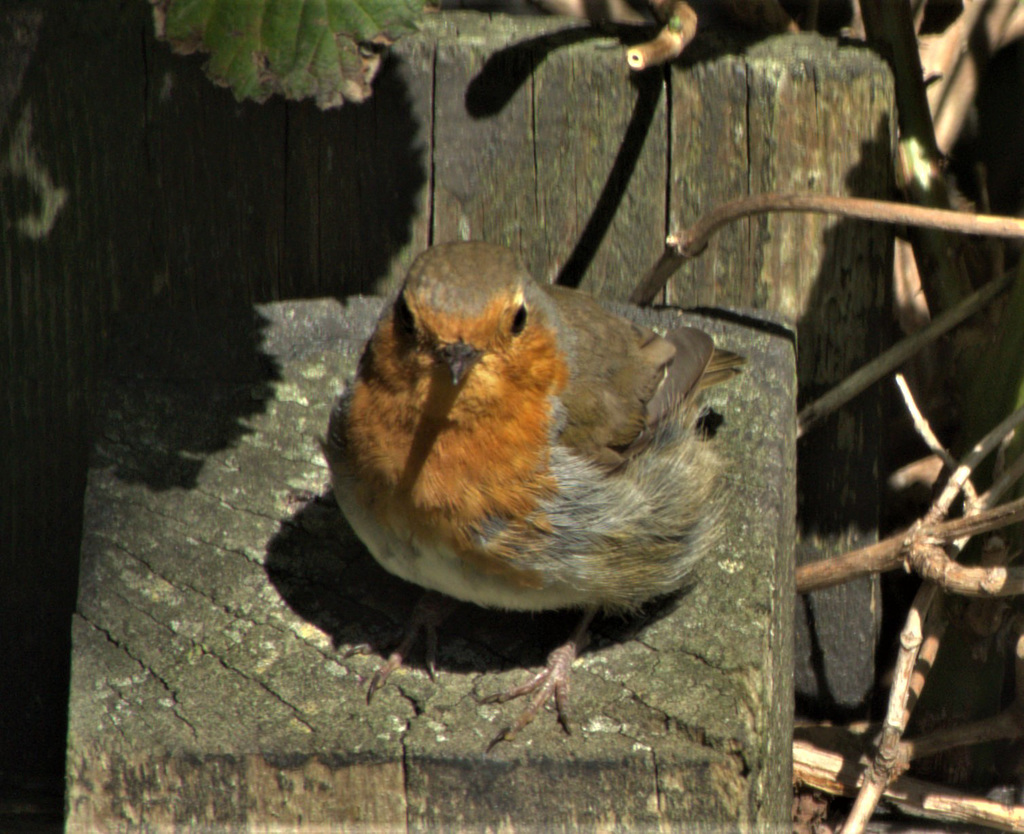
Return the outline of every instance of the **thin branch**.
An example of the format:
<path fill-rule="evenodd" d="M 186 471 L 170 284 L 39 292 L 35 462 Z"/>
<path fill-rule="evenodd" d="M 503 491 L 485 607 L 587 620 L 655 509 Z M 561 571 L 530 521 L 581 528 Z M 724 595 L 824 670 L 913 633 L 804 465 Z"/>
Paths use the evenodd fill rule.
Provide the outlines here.
<path fill-rule="evenodd" d="M 872 762 L 866 769 L 862 785 L 848 817 L 842 829 L 843 834 L 861 834 L 873 814 L 882 795 L 890 783 L 907 764 L 899 760 L 900 740 L 909 718 L 908 700 L 911 679 L 916 667 L 919 650 L 924 639 L 925 623 L 940 592 L 938 586 L 927 582 L 917 591 L 900 638 L 900 648 L 885 721 L 883 725 L 882 738 Z"/>
<path fill-rule="evenodd" d="M 795 787 L 807 786 L 830 793 L 849 796 L 866 783 L 863 774 L 871 763 L 863 751 L 881 729 L 876 725 L 852 725 L 847 728 L 811 725 L 797 728 L 793 748 Z M 891 782 L 882 793 L 885 798 L 918 815 L 933 819 L 958 820 L 1013 831 L 1024 831 L 1024 807 L 1010 807 L 956 793 L 901 775 Z M 1014 624 L 1018 635 L 1015 648 L 1015 701 L 998 716 L 969 723 L 960 727 L 943 729 L 919 738 L 900 742 L 897 760 L 902 768 L 911 761 L 957 747 L 1024 737 L 1024 616 L 1019 616 Z M 932 621 L 941 626 L 945 619 L 929 617 L 925 625 L 925 632 L 912 685 L 922 680 L 923 666 L 930 668 L 938 642 L 938 633 L 932 633 Z M 910 714 L 904 712 L 904 726 Z M 953 808 L 957 809 L 952 815 L 946 816 Z M 844 831 L 850 831 L 849 821 Z"/>
<path fill-rule="evenodd" d="M 1024 421 L 1024 406 L 1012 413 L 991 430 L 975 445 L 956 471 L 951 476 L 939 498 L 935 501 L 923 520 L 926 524 L 934 522 L 946 516 L 950 507 L 973 470 L 982 460 L 1002 442 L 1004 437 Z"/>
<path fill-rule="evenodd" d="M 1024 806 L 1008 806 L 996 801 L 978 798 L 935 784 L 907 776 L 900 776 L 883 791 L 884 798 L 916 816 L 944 822 L 962 822 L 976 827 L 983 826 L 1004 831 L 1019 832 L 1024 831 Z M 819 748 L 808 742 L 795 740 L 793 749 L 794 785 L 808 787 L 839 795 L 853 796 L 862 779 L 859 768 L 851 768 L 849 759 L 840 754 Z"/>
<path fill-rule="evenodd" d="M 950 591 L 971 596 L 1004 596 L 1023 593 L 1024 568 L 986 567 L 967 567 L 954 562 L 934 545 L 980 534 L 1024 521 L 1024 497 L 1014 501 L 981 511 L 975 515 L 933 524 L 914 527 L 871 545 L 831 559 L 825 559 L 800 566 L 796 572 L 797 593 L 805 593 L 833 586 L 863 576 L 911 566 L 925 571 Z M 955 565 L 955 571 L 948 566 Z"/>
<path fill-rule="evenodd" d="M 949 520 L 933 525 L 922 525 L 918 532 L 923 541 L 947 542 L 984 533 L 1024 521 L 1024 497 L 993 507 L 987 507 L 972 515 Z"/>
<path fill-rule="evenodd" d="M 994 741 L 1013 740 L 1024 737 L 1024 713 L 1012 706 L 995 716 L 943 729 L 915 739 L 904 741 L 902 745 L 903 753 L 908 761 L 927 757 L 951 749 Z"/>
<path fill-rule="evenodd" d="M 918 407 L 909 386 L 902 374 L 896 374 L 896 381 L 915 426 L 919 434 L 931 450 L 940 456 L 952 472 L 957 469 L 957 463 L 950 453 L 944 448 L 931 428 L 930 424 Z M 973 482 L 969 479 L 964 482 L 963 487 L 968 506 L 973 508 L 976 504 L 978 497 Z"/>
<path fill-rule="evenodd" d="M 948 556 L 942 548 L 921 545 L 915 547 L 911 559 L 914 569 L 922 578 L 935 582 L 949 592 L 971 597 L 1004 597 L 1024 594 L 1024 568 L 1008 568 L 1003 565 L 983 566 L 965 566 Z"/>
<path fill-rule="evenodd" d="M 904 400 L 905 405 L 912 419 L 915 428 L 930 450 L 938 455 L 951 471 L 956 468 L 957 462 L 937 438 L 928 421 L 918 407 L 908 384 L 902 373 L 897 373 L 894 378 Z"/>
<path fill-rule="evenodd" d="M 909 695 L 903 718 L 904 729 L 908 726 L 912 711 L 919 700 L 929 673 L 933 667 L 944 635 L 949 621 L 945 616 L 932 616 L 927 621 L 923 640 L 909 684 Z M 909 758 L 901 751 L 901 762 L 909 762 Z"/>
<path fill-rule="evenodd" d="M 993 215 L 981 215 L 942 209 L 924 208 L 907 204 L 861 198 L 841 197 L 817 194 L 788 194 L 768 193 L 739 198 L 716 207 L 689 228 L 666 238 L 666 251 L 635 288 L 629 299 L 632 304 L 649 305 L 683 262 L 700 254 L 707 245 L 709 238 L 725 225 L 749 216 L 773 212 L 801 212 L 822 213 L 892 224 L 925 227 L 964 233 L 1024 239 L 1024 220 Z"/>
<path fill-rule="evenodd" d="M 975 100 L 979 82 L 992 56 L 1008 43 L 1007 36 L 1012 37 L 1015 29 L 1024 19 L 1024 5 L 1011 3 L 987 2 L 966 3 L 959 19 L 941 35 L 922 38 L 922 61 L 925 73 L 937 78 L 936 83 L 928 87 L 927 94 L 932 111 L 937 144 L 941 152 L 948 154 L 959 136 L 967 114 Z"/>
<path fill-rule="evenodd" d="M 979 497 L 979 501 L 985 506 L 991 506 L 1024 475 L 1024 454 L 1020 454 L 1002 473 L 993 483 L 989 489 Z"/>
<path fill-rule="evenodd" d="M 1016 272 L 1009 272 L 996 281 L 990 282 L 957 305 L 934 319 L 931 323 L 916 333 L 909 336 L 851 374 L 838 385 L 800 411 L 797 418 L 797 434 L 801 437 L 828 415 L 901 365 L 925 346 L 982 309 L 994 298 L 1008 288 L 1017 276 Z"/>

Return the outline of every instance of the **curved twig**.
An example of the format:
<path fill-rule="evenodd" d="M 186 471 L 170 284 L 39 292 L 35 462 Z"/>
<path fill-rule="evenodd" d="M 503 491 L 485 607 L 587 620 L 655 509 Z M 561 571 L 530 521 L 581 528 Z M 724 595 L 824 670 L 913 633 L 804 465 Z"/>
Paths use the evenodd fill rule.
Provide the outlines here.
<path fill-rule="evenodd" d="M 652 40 L 638 45 L 627 50 L 627 63 L 632 70 L 638 71 L 674 60 L 679 56 L 696 35 L 698 20 L 696 13 L 688 3 L 678 0 L 671 5 L 669 17 L 664 26 Z"/>
<path fill-rule="evenodd" d="M 974 214 L 948 210 L 924 208 L 907 204 L 876 200 L 815 194 L 789 194 L 769 193 L 744 197 L 718 206 L 690 227 L 667 238 L 665 252 L 639 283 L 629 298 L 632 304 L 649 305 L 683 262 L 700 254 L 706 246 L 710 237 L 725 225 L 749 216 L 773 212 L 800 212 L 823 213 L 884 223 L 934 228 L 969 234 L 1024 239 L 1024 220 L 1002 216 Z"/>

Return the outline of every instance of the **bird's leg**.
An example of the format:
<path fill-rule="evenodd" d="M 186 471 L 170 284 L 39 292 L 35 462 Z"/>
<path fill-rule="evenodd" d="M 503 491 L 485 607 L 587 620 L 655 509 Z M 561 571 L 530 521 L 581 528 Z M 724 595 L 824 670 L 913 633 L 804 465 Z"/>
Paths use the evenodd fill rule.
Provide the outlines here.
<path fill-rule="evenodd" d="M 482 703 L 502 703 L 526 695 L 533 695 L 528 705 L 520 714 L 514 723 L 502 729 L 488 745 L 487 753 L 502 741 L 510 741 L 535 718 L 538 712 L 553 695 L 559 720 L 567 734 L 571 734 L 569 719 L 569 703 L 571 666 L 589 640 L 588 629 L 597 609 L 587 609 L 568 640 L 549 654 L 546 668 L 525 683 L 500 693 L 485 697 Z"/>
<path fill-rule="evenodd" d="M 401 666 L 422 630 L 425 640 L 425 658 L 427 670 L 431 680 L 435 680 L 435 667 L 437 648 L 437 628 L 458 604 L 457 600 L 437 592 L 429 591 L 419 599 L 412 612 L 409 623 L 398 645 L 376 672 L 371 680 L 367 693 L 367 703 L 371 702 L 373 695 L 384 686 L 390 674 Z M 367 647 L 357 646 L 347 652 L 345 656 L 366 651 Z"/>

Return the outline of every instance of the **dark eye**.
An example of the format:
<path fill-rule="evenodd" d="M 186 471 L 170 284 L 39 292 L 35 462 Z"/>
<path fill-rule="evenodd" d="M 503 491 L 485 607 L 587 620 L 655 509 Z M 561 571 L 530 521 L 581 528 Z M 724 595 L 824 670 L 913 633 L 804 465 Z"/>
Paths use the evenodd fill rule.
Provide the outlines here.
<path fill-rule="evenodd" d="M 398 330 L 406 335 L 413 335 L 415 328 L 415 324 L 413 315 L 405 299 L 403 294 L 396 301 L 394 307 L 394 319 L 395 325 Z"/>
<path fill-rule="evenodd" d="M 518 335 L 522 333 L 525 327 L 527 319 L 527 311 L 525 305 L 520 305 L 512 322 L 511 329 L 511 333 L 514 335 Z"/>

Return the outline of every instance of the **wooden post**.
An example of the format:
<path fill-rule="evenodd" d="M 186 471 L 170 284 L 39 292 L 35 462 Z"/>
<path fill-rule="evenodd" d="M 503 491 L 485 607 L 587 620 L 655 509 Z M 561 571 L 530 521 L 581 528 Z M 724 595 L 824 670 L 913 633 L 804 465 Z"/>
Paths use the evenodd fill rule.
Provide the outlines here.
<path fill-rule="evenodd" d="M 519 683 L 570 633 L 577 613 L 509 614 L 463 605 L 441 629 L 437 681 L 429 679 L 417 653 L 367 705 L 366 685 L 422 592 L 379 568 L 325 498 L 326 470 L 315 437 L 324 431 L 332 398 L 351 371 L 380 308 L 379 299 L 275 303 L 243 316 L 212 309 L 193 316 L 134 317 L 115 335 L 116 358 L 99 400 L 107 420 L 97 441 L 87 491 L 68 741 L 68 831 L 232 825 L 256 831 L 275 826 L 341 831 L 360 825 L 376 828 L 559 829 L 676 827 L 694 823 L 754 830 L 789 818 L 792 720 L 791 639 L 795 366 L 790 339 L 707 319 L 682 319 L 712 331 L 719 344 L 748 356 L 747 375 L 714 391 L 710 404 L 722 418 L 714 443 L 743 470 L 726 478 L 725 534 L 687 594 L 652 607 L 644 618 L 606 618 L 594 624 L 592 645 L 573 669 L 573 735 L 567 737 L 547 710 L 514 740 L 484 754 L 487 744 L 523 707 L 482 705 L 479 698 Z M 680 324 L 680 313 L 641 313 L 641 321 L 663 327 Z M 344 657 L 345 649 L 369 641 L 379 648 L 365 656 Z"/>

